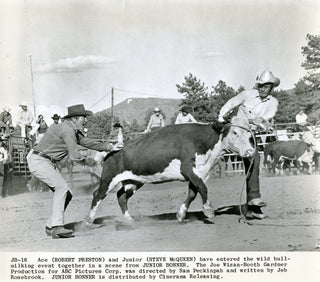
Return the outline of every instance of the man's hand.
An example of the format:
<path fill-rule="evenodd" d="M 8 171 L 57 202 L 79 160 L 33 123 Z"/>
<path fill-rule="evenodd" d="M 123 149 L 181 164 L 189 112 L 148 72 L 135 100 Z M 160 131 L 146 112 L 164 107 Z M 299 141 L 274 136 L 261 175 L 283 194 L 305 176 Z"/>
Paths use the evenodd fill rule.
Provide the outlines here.
<path fill-rule="evenodd" d="M 123 146 L 119 146 L 119 144 L 116 144 L 115 146 L 114 144 L 111 150 L 112 151 L 118 151 L 122 150 L 124 146 L 122 145 Z"/>
<path fill-rule="evenodd" d="M 218 119 L 219 122 L 224 123 L 225 121 L 225 119 L 221 116 L 219 116 Z"/>

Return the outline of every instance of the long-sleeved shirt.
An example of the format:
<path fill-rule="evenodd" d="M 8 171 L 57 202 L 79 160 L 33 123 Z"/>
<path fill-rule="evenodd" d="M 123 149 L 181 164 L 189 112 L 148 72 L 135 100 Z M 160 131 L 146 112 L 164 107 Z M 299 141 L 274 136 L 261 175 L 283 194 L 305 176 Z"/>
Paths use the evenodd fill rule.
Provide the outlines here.
<path fill-rule="evenodd" d="M 177 117 L 175 123 L 176 124 L 193 123 L 197 123 L 197 122 L 193 116 L 189 113 L 186 115 L 185 116 L 180 112 Z"/>
<path fill-rule="evenodd" d="M 113 147 L 108 143 L 99 141 L 86 137 L 78 130 L 74 126 L 71 121 L 67 121 L 59 124 L 54 124 L 50 126 L 45 134 L 40 141 L 34 148 L 34 150 L 44 153 L 49 156 L 53 159 L 57 161 L 61 160 L 68 155 L 70 159 L 75 161 L 80 160 L 83 158 L 78 149 L 78 145 L 94 150 L 99 151 L 110 151 Z"/>
<path fill-rule="evenodd" d="M 239 106 L 237 117 L 243 120 L 253 120 L 256 118 L 262 118 L 266 121 L 268 121 L 274 117 L 277 111 L 278 105 L 278 100 L 269 94 L 264 100 L 259 96 L 259 92 L 255 89 L 251 90 L 247 90 L 243 91 L 234 97 L 227 101 L 227 102 L 221 109 L 219 115 L 219 120 L 230 111 L 236 107 Z"/>
<path fill-rule="evenodd" d="M 32 124 L 33 118 L 32 114 L 29 110 L 23 111 L 25 110 L 21 110 L 18 114 L 18 118 L 17 125 L 21 126 L 21 125 L 23 126 L 28 125 L 28 126 Z"/>
<path fill-rule="evenodd" d="M 150 131 L 152 128 L 157 127 L 163 127 L 165 126 L 164 121 L 163 115 L 159 114 L 159 116 L 158 116 L 154 114 L 151 115 L 147 128 L 147 131 Z"/>

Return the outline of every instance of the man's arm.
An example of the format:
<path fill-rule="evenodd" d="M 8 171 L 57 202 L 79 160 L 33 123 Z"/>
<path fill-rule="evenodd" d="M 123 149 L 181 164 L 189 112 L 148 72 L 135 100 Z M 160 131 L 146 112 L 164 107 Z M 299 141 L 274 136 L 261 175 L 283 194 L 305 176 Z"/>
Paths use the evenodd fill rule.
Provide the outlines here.
<path fill-rule="evenodd" d="M 180 119 L 181 115 L 180 112 L 177 116 L 175 123 L 176 124 L 181 124 L 182 122 L 181 121 L 181 117 Z"/>
<path fill-rule="evenodd" d="M 197 123 L 196 119 L 192 116 L 194 115 L 188 114 L 188 116 L 192 123 Z"/>
<path fill-rule="evenodd" d="M 243 91 L 234 97 L 228 100 L 226 104 L 221 108 L 218 119 L 220 122 L 224 122 L 225 121 L 224 118 L 226 114 L 227 114 L 233 109 L 241 104 L 245 101 L 245 97 L 246 91 Z"/>
<path fill-rule="evenodd" d="M 161 122 L 160 126 L 163 127 L 165 126 L 165 124 L 163 116 L 161 116 Z"/>
<path fill-rule="evenodd" d="M 153 118 L 153 115 L 150 116 L 152 117 L 150 117 L 148 125 L 146 131 L 147 132 L 151 130 L 151 126 Z"/>
<path fill-rule="evenodd" d="M 78 141 L 79 145 L 80 145 L 89 149 L 90 149 L 98 151 L 112 151 L 114 148 L 114 146 L 108 142 L 103 142 L 86 137 L 85 137 L 80 133 L 78 133 Z"/>
<path fill-rule="evenodd" d="M 75 133 L 71 128 L 67 127 L 63 127 L 62 130 L 62 138 L 64 141 L 67 147 L 69 158 L 73 161 L 79 162 L 80 161 L 84 159 L 82 155 L 80 153 L 78 149 L 77 142 L 77 138 Z"/>

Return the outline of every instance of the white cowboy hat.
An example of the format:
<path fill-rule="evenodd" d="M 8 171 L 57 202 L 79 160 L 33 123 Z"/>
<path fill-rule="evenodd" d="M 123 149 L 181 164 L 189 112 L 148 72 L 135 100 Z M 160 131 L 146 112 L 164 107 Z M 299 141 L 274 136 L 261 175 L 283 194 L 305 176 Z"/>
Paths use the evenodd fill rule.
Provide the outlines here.
<path fill-rule="evenodd" d="M 280 79 L 274 76 L 272 72 L 268 70 L 266 70 L 262 72 L 260 76 L 257 76 L 256 80 L 256 84 L 263 84 L 272 83 L 274 87 L 277 87 L 280 83 Z"/>
<path fill-rule="evenodd" d="M 154 110 L 154 112 L 160 112 L 160 109 L 157 107 L 155 107 Z"/>

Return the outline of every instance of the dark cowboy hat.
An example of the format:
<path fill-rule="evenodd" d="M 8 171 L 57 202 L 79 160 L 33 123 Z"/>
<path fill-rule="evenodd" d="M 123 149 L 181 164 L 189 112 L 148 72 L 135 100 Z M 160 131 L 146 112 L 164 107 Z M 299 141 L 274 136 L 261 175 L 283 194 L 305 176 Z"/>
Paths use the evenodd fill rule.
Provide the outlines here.
<path fill-rule="evenodd" d="M 182 105 L 181 112 L 190 113 L 192 112 L 192 107 L 190 106 L 184 105 L 183 107 Z"/>
<path fill-rule="evenodd" d="M 75 116 L 88 116 L 89 114 L 87 110 L 86 112 L 84 105 L 82 104 L 77 104 L 79 105 L 75 105 L 68 107 L 68 114 L 62 118 L 65 118 L 63 119 L 69 118 Z"/>
<path fill-rule="evenodd" d="M 121 127 L 122 129 L 122 125 L 118 122 L 117 122 L 115 123 L 114 123 L 113 127 L 116 128 L 120 128 Z"/>
<path fill-rule="evenodd" d="M 51 117 L 54 121 L 56 119 L 60 119 L 60 116 L 57 114 L 55 114 Z"/>

